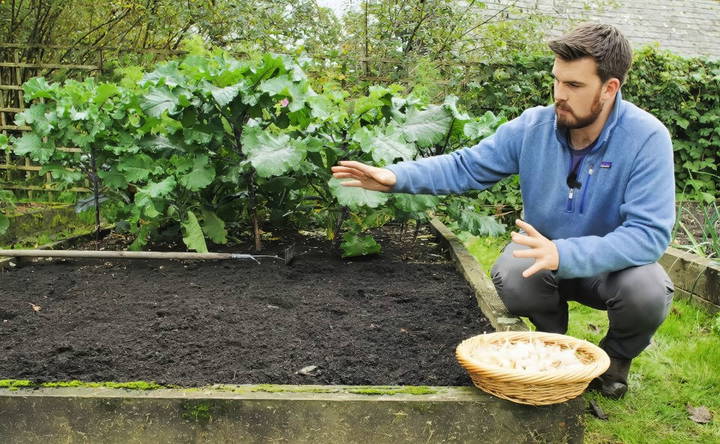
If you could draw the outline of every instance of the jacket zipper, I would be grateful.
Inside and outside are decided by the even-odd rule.
[[[579,190],[575,188],[570,188],[569,190],[568,197],[566,205],[566,213],[570,213],[574,212],[574,200],[576,193]],[[586,158],[580,159],[580,163],[577,167],[577,171],[582,171],[582,165],[585,159]],[[568,170],[569,175],[572,170],[572,154],[570,158]]]
[[[589,167],[587,180],[584,188],[582,192],[580,204],[580,211],[579,209],[580,214],[583,214],[586,195],[590,186],[591,181],[593,173],[594,172],[592,163]]]

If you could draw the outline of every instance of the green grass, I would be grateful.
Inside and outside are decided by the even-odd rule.
[[[624,399],[615,401],[604,398],[593,392],[583,395],[587,401],[594,400],[610,418],[606,422],[585,413],[586,443],[720,443],[720,334],[712,329],[720,315],[713,315],[685,300],[676,300],[668,317],[655,335],[651,344],[632,364],[629,380],[629,391]],[[606,313],[571,302],[569,335],[597,343],[603,336],[608,324]],[[713,420],[708,424],[697,424],[690,419],[686,407],[687,403],[694,407],[705,406],[713,413]]]
[[[609,417],[605,422],[588,413],[583,416],[586,428],[585,444],[636,444],[720,443],[720,313],[714,315],[686,300],[676,298],[670,313],[653,338],[651,345],[633,361],[629,377],[629,390],[625,398],[615,401],[604,398],[596,393],[587,393],[583,395],[587,402],[594,400]],[[597,344],[608,330],[607,313],[571,301],[568,334]],[[504,245],[501,238],[479,238],[467,235],[463,238],[466,248],[488,271]],[[690,419],[686,408],[688,404],[694,407],[705,406],[713,413],[713,420],[707,424],[697,424]]]

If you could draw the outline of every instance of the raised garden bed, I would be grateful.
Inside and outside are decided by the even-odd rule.
[[[434,438],[468,440],[483,432],[489,442],[576,442],[582,438],[582,399],[540,408],[517,405],[487,395],[471,387],[470,379],[455,361],[454,348],[462,339],[483,332],[515,323],[498,307],[487,320],[477,306],[485,290],[462,278],[441,247],[441,241],[425,234],[412,247],[412,237],[386,233],[382,257],[344,260],[325,254],[324,243],[309,239],[295,246],[299,255],[290,266],[265,259],[261,265],[250,262],[186,262],[70,260],[40,261],[0,273],[2,282],[0,339],[4,348],[0,364],[0,379],[24,380],[38,391],[0,389],[0,432],[15,433],[30,420],[46,424],[48,436],[64,428],[72,437],[92,432],[92,425],[114,420],[116,434],[141,426],[145,439],[166,442],[190,436],[216,439],[226,434],[261,440],[284,438],[302,442],[309,440],[354,442],[374,435],[376,443]],[[172,390],[130,391],[82,386],[75,388],[46,388],[73,379],[98,382],[143,380],[186,387]],[[23,434],[29,443],[41,435]],[[167,416],[147,426],[149,419]]]
[[[710,259],[701,257],[683,250],[670,247],[659,261],[674,282],[676,296],[687,298],[713,312],[720,312],[720,262],[716,259]]]

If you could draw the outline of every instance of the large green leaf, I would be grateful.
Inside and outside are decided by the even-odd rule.
[[[179,103],[179,99],[166,87],[158,87],[150,90],[141,101],[141,107],[148,115],[159,118],[166,110],[170,114],[176,113]]]
[[[123,158],[117,165],[117,170],[125,173],[127,181],[132,182],[145,180],[153,172],[153,162],[152,158],[144,154],[139,154]]]
[[[408,110],[405,121],[402,126],[402,130],[409,142],[416,142],[419,146],[426,147],[431,146],[438,143],[444,139],[449,131],[452,118],[449,112],[440,106],[432,105],[425,110],[419,111],[413,107]]]
[[[52,98],[57,89],[57,85],[48,83],[44,77],[36,77],[29,80],[23,84],[24,97],[26,101],[39,98]]]
[[[260,177],[269,177],[281,175],[290,170],[304,159],[305,153],[302,148],[302,144],[292,141],[289,136],[285,134],[275,135],[256,127],[247,127],[243,130],[242,145],[242,150],[255,169]]]
[[[33,133],[25,133],[21,138],[16,140],[14,147],[14,151],[17,155],[24,156],[28,156],[33,160],[42,164],[48,162],[55,151],[54,145],[52,141],[45,142],[41,141],[40,137]]]
[[[288,107],[290,111],[297,111],[304,107],[307,98],[315,95],[306,82],[295,82],[289,79],[287,75],[280,75],[280,76],[269,79],[261,83],[258,89],[273,96],[288,97],[291,99]]]
[[[15,122],[18,125],[30,125],[35,133],[41,136],[47,136],[53,128],[53,125],[48,120],[46,116],[46,104],[33,104],[30,108],[16,115]]]
[[[462,230],[467,231],[476,236],[498,236],[503,234],[506,230],[505,225],[499,222],[494,217],[479,213],[472,208],[462,209],[457,220],[458,225]]]
[[[139,189],[138,193],[142,192],[146,194],[152,198],[156,198],[166,196],[172,192],[175,187],[176,183],[175,178],[171,176],[166,178],[160,182],[149,182],[147,186],[143,188]]]
[[[352,257],[369,255],[373,254],[377,254],[381,252],[381,247],[372,236],[361,236],[351,233],[345,233],[343,236],[343,242],[341,243],[342,257]]]
[[[342,113],[338,106],[333,102],[331,98],[325,95],[319,95],[308,98],[308,102],[311,108],[311,112],[313,117],[322,121],[328,120],[337,121],[342,114]]]
[[[205,240],[201,227],[196,216],[192,211],[188,211],[186,219],[182,221],[183,240],[188,249],[195,250],[202,253],[208,252],[207,246]]]
[[[341,185],[341,181],[335,178],[331,178],[327,183],[332,193],[338,200],[341,205],[347,206],[354,210],[358,210],[362,207],[366,207],[375,208],[383,204],[389,199],[389,195],[381,192],[366,190],[359,187],[346,187]]]
[[[372,109],[379,108],[386,104],[378,98],[370,97],[359,97],[355,102],[353,111],[356,116],[363,114],[368,111]]]
[[[96,94],[93,100],[96,105],[100,105],[104,103],[107,99],[120,93],[120,90],[116,84],[110,83],[103,83],[98,86],[96,90]]]
[[[169,138],[162,136],[151,136],[144,138],[140,141],[140,145],[150,151],[173,151],[184,152],[185,148],[182,143],[175,140],[170,140]]]
[[[128,183],[125,175],[114,168],[107,171],[101,170],[98,171],[98,175],[102,181],[104,185],[114,189],[124,189],[127,187]]]
[[[394,193],[395,206],[400,210],[406,213],[414,214],[423,213],[434,208],[438,205],[440,198],[436,196],[428,195],[395,194]]]
[[[163,201],[156,202],[155,200],[169,195],[174,190],[176,183],[174,177],[170,176],[160,182],[150,182],[145,188],[138,188],[138,190],[134,197],[135,207],[139,209],[146,217],[153,219],[159,216],[161,212],[157,209],[163,207]]]
[[[97,117],[97,113],[95,116],[91,116],[91,110],[86,109],[81,111],[76,109],[75,107],[71,107],[70,112],[70,119],[73,121],[86,121],[91,119],[91,117]]]
[[[472,140],[480,140],[494,133],[495,129],[507,120],[501,116],[497,118],[492,112],[487,111],[484,115],[466,123],[463,130],[465,136]]]
[[[66,168],[62,166],[56,165],[46,165],[41,168],[39,173],[41,176],[47,174],[45,173],[50,173],[53,179],[58,182],[62,182],[68,184],[75,183],[79,181],[83,178],[83,174],[79,171],[71,171]]]
[[[444,108],[449,111],[454,119],[462,121],[467,121],[472,118],[466,113],[461,113],[457,107],[457,103],[458,97],[453,95],[448,95],[443,104]]]
[[[204,209],[202,210],[203,224],[203,231],[215,244],[223,244],[227,243],[227,231],[225,227],[225,222],[217,216],[216,212]]]
[[[247,75],[248,80],[255,86],[263,80],[270,77],[271,73],[276,73],[285,69],[284,60],[281,56],[274,54],[267,53],[263,56],[261,65],[252,65],[250,71]]]
[[[410,160],[414,158],[416,154],[416,149],[414,144],[406,142],[404,134],[395,127],[391,126],[384,130],[378,127],[371,129],[364,127],[357,131],[352,139],[360,144],[362,151],[371,153],[374,161],[380,164],[385,165],[391,164],[397,159],[406,160]]]
[[[166,85],[172,88],[178,85],[182,85],[187,83],[185,76],[178,70],[178,61],[172,61],[159,66],[156,70],[145,75],[141,81],[141,84],[146,85],[148,82],[159,86]]]
[[[240,92],[243,88],[243,84],[236,84],[221,88],[213,85],[208,82],[205,86],[206,90],[208,90],[213,98],[218,104],[221,107],[223,107],[230,103]]]
[[[189,172],[179,177],[179,183],[186,188],[192,191],[197,191],[209,185],[215,179],[215,168],[209,163],[209,159],[207,155],[201,155],[193,159],[192,168]]]
[[[271,95],[278,95],[291,96],[290,91],[294,84],[294,82],[286,75],[281,75],[264,81],[259,85],[258,89],[263,92],[269,93]]]
[[[196,143],[200,145],[205,145],[211,142],[213,136],[210,132],[204,131],[201,125],[195,125],[195,128],[190,127],[190,128],[184,126],[183,131],[184,140],[186,144],[191,144]]]

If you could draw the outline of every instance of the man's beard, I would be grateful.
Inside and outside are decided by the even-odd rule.
[[[603,109],[603,106],[600,102],[600,92],[599,90],[593,100],[589,114],[584,116],[577,116],[573,110],[565,104],[561,102],[555,102],[556,110],[555,109],[558,126],[567,129],[578,129],[586,127],[590,125],[596,121]],[[571,116],[561,115],[557,112],[559,108],[571,114]]]

